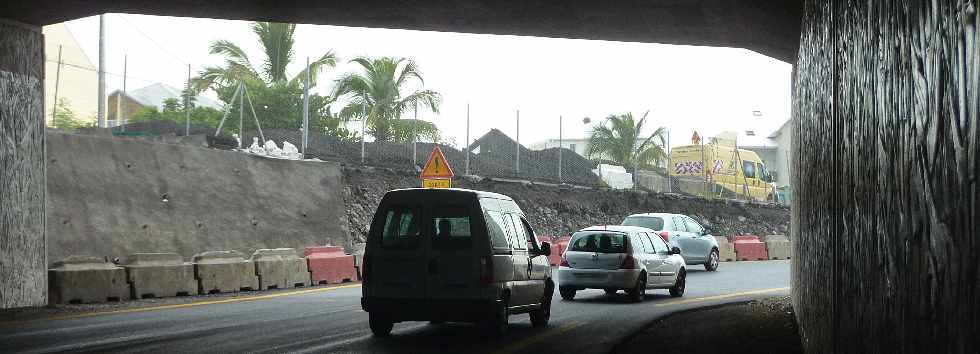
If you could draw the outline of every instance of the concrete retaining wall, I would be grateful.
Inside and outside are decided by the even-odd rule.
[[[884,0],[876,1],[806,1],[794,87],[793,226],[793,303],[807,353],[980,353],[980,237],[980,90],[978,34],[978,1],[918,1]]]
[[[208,250],[235,250],[249,255],[256,249],[274,247],[301,247],[312,244],[346,244],[347,234],[343,190],[343,175],[335,163],[286,161],[251,156],[241,153],[186,146],[48,132],[47,226],[49,258],[58,260],[72,253],[116,257],[139,252],[174,252],[185,256]]]

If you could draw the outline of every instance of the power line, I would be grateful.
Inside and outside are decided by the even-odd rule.
[[[77,69],[89,71],[94,73],[98,73],[98,69],[94,68],[87,67],[62,61],[60,64],[64,66],[72,67]],[[126,75],[128,79],[138,80],[153,83],[162,83],[161,80],[156,79],[152,79],[129,75]],[[124,75],[119,73],[104,71],[105,74],[117,77],[123,77]],[[56,60],[47,59],[46,62],[54,63],[56,64],[59,62]]]
[[[128,24],[140,34],[151,42],[156,46],[162,51],[170,56],[178,62],[183,65],[188,65],[189,63],[181,59],[176,55],[171,52],[165,48],[154,39],[149,36],[138,27],[120,14],[113,14],[118,17]]]

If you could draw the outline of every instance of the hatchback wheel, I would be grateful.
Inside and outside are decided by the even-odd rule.
[[[574,299],[576,292],[576,290],[571,288],[560,287],[559,289],[561,297],[563,300],[570,301]]]
[[[619,291],[616,289],[604,289],[605,293],[608,295],[613,295],[617,293]]]
[[[646,288],[646,278],[645,274],[641,274],[634,288],[626,291],[630,300],[634,302],[641,302],[644,300]]]
[[[673,297],[679,297],[683,296],[685,290],[686,284],[686,274],[682,269],[675,282],[675,285],[669,289],[670,295]]]
[[[393,321],[387,317],[374,313],[369,313],[369,326],[372,332],[376,336],[381,337],[385,337],[389,336],[393,328]]]
[[[719,265],[720,259],[718,250],[712,250],[709,256],[708,260],[704,265],[706,271],[716,271]]]

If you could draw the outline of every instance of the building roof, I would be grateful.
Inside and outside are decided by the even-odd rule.
[[[145,87],[131,91],[126,92],[126,96],[136,101],[144,106],[153,106],[158,108],[162,108],[164,101],[171,98],[175,98],[180,99],[182,95],[180,90],[168,85],[161,83],[156,83]],[[206,107],[221,110],[223,109],[223,105],[202,95],[196,95],[195,105],[201,107]],[[119,90],[112,93],[118,94]]]

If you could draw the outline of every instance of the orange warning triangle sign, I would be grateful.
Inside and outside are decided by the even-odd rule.
[[[420,178],[426,179],[429,178],[452,178],[454,174],[445,157],[441,150],[437,145],[431,153],[427,161],[422,170]]]

